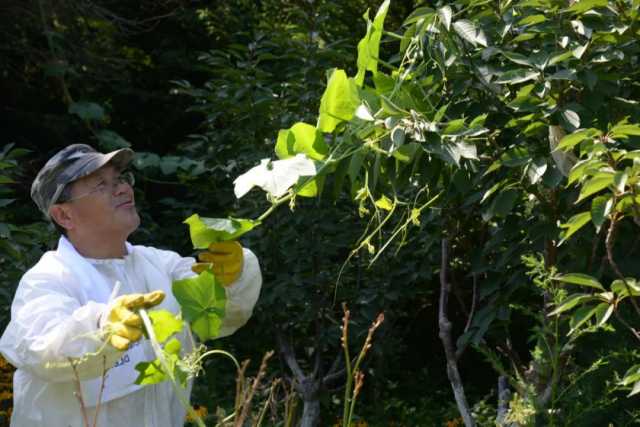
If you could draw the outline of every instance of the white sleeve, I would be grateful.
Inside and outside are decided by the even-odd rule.
[[[262,282],[262,278],[259,263],[255,254],[247,248],[243,248],[243,268],[241,274],[237,280],[225,288],[227,299],[225,314],[218,338],[224,337],[232,334],[246,323],[251,316],[260,293]],[[174,255],[171,257],[167,257],[167,261],[172,279],[178,280],[196,275],[191,271],[191,267],[195,261],[193,257],[181,257],[173,252],[163,251]]]
[[[69,382],[75,378],[72,361],[80,381],[102,376],[104,367],[111,367],[122,354],[99,339],[98,319],[106,309],[106,305],[91,301],[83,306],[74,298],[59,291],[61,287],[54,277],[40,274],[26,274],[20,284],[12,305],[10,322],[0,340],[0,350],[11,364],[52,382]]]
[[[232,334],[246,323],[251,316],[260,293],[262,282],[261,272],[258,260],[255,254],[249,249],[243,248],[243,268],[241,274],[237,280],[225,288],[227,299],[225,314],[218,337],[221,338]]]

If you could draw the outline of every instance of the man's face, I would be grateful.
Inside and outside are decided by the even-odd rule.
[[[75,181],[71,185],[70,201],[65,203],[71,221],[69,231],[79,236],[88,234],[101,235],[107,238],[119,238],[123,235],[127,236],[139,226],[140,220],[135,206],[134,193],[131,185],[119,181],[120,171],[111,165],[107,164],[91,174]]]

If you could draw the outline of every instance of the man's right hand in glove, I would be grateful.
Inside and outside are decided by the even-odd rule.
[[[109,343],[118,350],[123,351],[127,350],[132,342],[138,341],[142,336],[142,331],[143,323],[141,318],[137,313],[138,310],[151,308],[161,303],[166,295],[163,291],[156,291],[144,294],[133,294],[123,295],[115,299],[111,305],[105,322],[103,328],[107,332]]]

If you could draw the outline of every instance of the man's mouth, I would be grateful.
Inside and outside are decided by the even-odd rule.
[[[117,205],[116,204],[116,208],[122,208],[120,207],[129,208],[135,206],[133,200],[128,200],[124,202]]]

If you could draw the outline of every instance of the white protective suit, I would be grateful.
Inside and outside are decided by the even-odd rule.
[[[155,356],[148,340],[142,339],[125,352],[120,352],[97,339],[99,318],[107,313],[109,298],[117,280],[122,284],[118,295],[164,290],[166,298],[157,308],[177,313],[180,308],[171,291],[172,281],[195,275],[190,269],[195,259],[182,257],[174,252],[127,244],[127,255],[122,259],[95,260],[82,257],[65,237],[61,237],[57,250],[45,253],[38,263],[25,274],[19,284],[11,309],[11,320],[0,340],[0,351],[10,363],[17,367],[13,380],[14,404],[11,427],[83,427],[83,422],[79,403],[75,393],[77,381],[70,360],[74,360],[90,425],[95,415],[104,367],[111,367],[107,372],[98,415],[97,427],[183,427],[185,413],[169,382],[141,387],[133,383],[138,373],[134,368],[138,362],[154,360]],[[219,337],[230,335],[247,322],[258,298],[262,281],[258,260],[251,251],[244,249],[244,265],[240,278],[226,289],[227,299],[226,312]],[[191,333],[187,329],[178,336],[184,352],[192,349]]]

